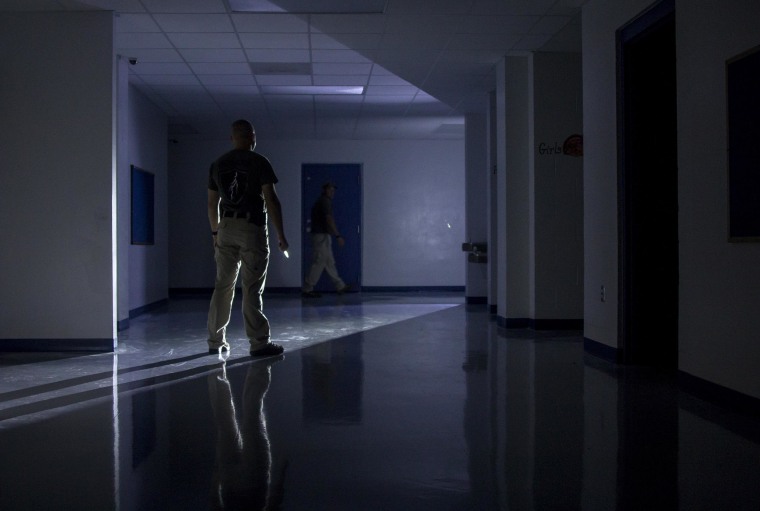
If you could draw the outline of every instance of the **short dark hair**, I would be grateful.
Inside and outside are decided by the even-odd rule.
[[[252,124],[248,120],[240,119],[233,122],[231,126],[234,134],[240,136],[250,136],[254,134],[254,129]]]

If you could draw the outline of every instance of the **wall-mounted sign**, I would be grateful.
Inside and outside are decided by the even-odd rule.
[[[555,142],[550,143],[542,142],[538,144],[538,153],[543,156],[560,155],[564,155],[574,157],[583,157],[583,137],[579,134],[573,134],[566,138],[562,144]]]

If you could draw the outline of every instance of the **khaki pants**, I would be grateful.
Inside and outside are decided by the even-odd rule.
[[[346,285],[339,275],[336,266],[332,250],[332,240],[330,234],[318,233],[312,233],[313,261],[309,272],[305,279],[305,284],[302,291],[308,292],[312,291],[319,280],[323,270],[326,271],[336,289],[342,289]]]
[[[269,258],[268,233],[266,226],[258,226],[242,218],[222,218],[219,225],[215,251],[215,257],[217,270],[215,288],[211,300],[208,318],[208,346],[214,349],[226,344],[226,328],[229,323],[237,278],[242,268],[243,317],[246,333],[253,351],[269,342],[270,328],[268,320],[262,311],[263,306],[262,295],[265,283]]]

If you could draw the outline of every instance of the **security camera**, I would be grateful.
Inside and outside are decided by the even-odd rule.
[[[137,63],[137,58],[131,57],[133,58],[129,58],[128,60],[131,65],[136,65]]]

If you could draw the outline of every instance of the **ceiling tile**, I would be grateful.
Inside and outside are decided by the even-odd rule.
[[[190,75],[193,73],[186,63],[149,63],[151,62],[142,63],[138,61],[138,63],[130,68],[136,73],[142,76],[147,75]]]
[[[217,74],[224,75],[231,75],[250,74],[250,67],[245,63],[191,63],[190,66],[195,73],[199,75]]]
[[[198,79],[193,75],[142,75],[141,77],[146,84],[150,85],[183,86],[199,86]]]
[[[149,14],[133,13],[134,14],[125,13],[115,15],[114,20],[114,29],[116,33],[127,32],[161,32],[160,28]]]
[[[516,44],[513,48],[513,50],[521,50],[536,51],[542,48],[552,37],[551,35],[537,34],[533,35],[527,35],[521,38],[520,42]]]
[[[310,30],[307,22],[295,15],[285,14],[232,14],[231,18],[237,30],[242,33],[247,32],[274,33],[306,33]]]
[[[308,50],[271,49],[245,49],[249,62],[270,63],[306,63],[310,62],[310,55]]]
[[[410,15],[429,14],[465,14],[469,12],[471,8],[470,2],[464,2],[461,0],[432,0],[422,1],[396,0],[388,0],[385,12],[390,15],[408,14]]]
[[[311,54],[313,62],[352,63],[371,63],[371,61],[362,55],[352,50],[312,50]]]
[[[248,74],[227,75],[209,74],[211,75],[201,74],[197,75],[197,76],[201,83],[207,86],[217,85],[246,86],[256,85],[256,81],[250,73]]]
[[[180,52],[187,62],[192,63],[200,62],[217,63],[248,62],[246,56],[242,49],[182,49]]]
[[[317,75],[313,77],[314,85],[325,86],[365,86],[368,82],[368,75]]]
[[[530,34],[548,34],[553,35],[562,29],[572,19],[567,16],[544,16],[530,29]]]
[[[375,74],[374,71],[369,81],[369,85],[386,85],[384,86],[393,85],[397,86],[404,85],[412,85],[405,80],[399,77],[389,73],[385,75],[379,74]]]
[[[418,88],[412,85],[386,86],[377,86],[369,85],[366,90],[366,96],[388,95],[395,96],[404,96],[408,95],[413,97],[417,93]]]
[[[137,48],[127,50],[124,56],[137,58],[138,63],[138,67],[144,63],[172,63],[183,62],[182,58],[176,50],[172,49],[146,49]]]
[[[519,15],[545,15],[554,4],[556,0],[511,0],[507,1],[501,0],[475,0],[472,6],[472,12],[480,14],[503,15],[508,15],[512,16]]]
[[[399,34],[385,34],[382,39],[379,49],[396,53],[403,54],[411,49],[422,51],[433,51],[445,49],[448,45],[448,42],[453,33],[442,36],[431,35],[423,31],[421,32],[412,32],[401,35]]]
[[[404,16],[386,16],[387,23],[383,34],[390,35],[402,34],[409,35],[413,34],[422,36],[439,37],[455,33],[461,24],[462,16],[423,15],[406,15]]]
[[[244,48],[255,49],[309,49],[309,36],[305,33],[294,33],[290,34],[284,33],[240,33],[240,39]]]
[[[493,34],[512,33],[528,33],[540,18],[539,16],[466,16],[461,19],[457,32],[465,34],[480,34],[489,33]]]
[[[153,13],[226,13],[226,7],[222,0],[141,0],[146,9]]]
[[[452,37],[446,50],[507,50],[516,44],[521,39],[522,35],[508,32],[503,33],[481,34],[457,34]]]
[[[140,0],[86,0],[86,4],[90,6],[97,7],[101,9],[122,13],[136,13],[145,12],[145,8]],[[56,10],[60,10],[60,6],[59,2],[50,2],[56,4]],[[28,0],[22,0],[23,2],[28,4]]]
[[[233,32],[234,30],[230,18],[227,14],[155,14],[154,18],[161,28],[166,32],[178,32],[182,33],[191,32],[207,33],[212,32]]]
[[[258,84],[264,86],[293,86],[312,85],[312,77],[305,75],[259,75],[255,77]]]
[[[372,68],[372,64],[366,63],[315,63],[313,66],[313,71],[314,75],[369,75]]]
[[[116,49],[129,48],[150,48],[154,49],[173,48],[166,36],[160,33],[118,33],[114,35],[114,44]]]
[[[364,14],[356,15],[349,14],[345,15],[311,15],[310,20],[312,25],[323,33],[333,34],[348,33],[359,34],[384,33],[386,24],[386,16],[378,14]]]
[[[311,45],[312,49],[342,49],[365,50],[370,50],[378,48],[382,39],[382,34],[377,33],[359,34],[329,34],[331,35],[311,33]]]
[[[240,42],[236,34],[230,32],[228,33],[168,33],[167,36],[176,48],[220,49],[226,49],[241,48]]]

